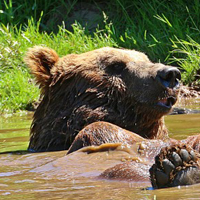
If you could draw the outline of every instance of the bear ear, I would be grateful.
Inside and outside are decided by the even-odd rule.
[[[29,49],[24,59],[25,63],[28,65],[31,70],[31,72],[35,75],[37,82],[40,86],[40,87],[44,87],[50,84],[50,80],[51,74],[50,70],[55,64],[58,61],[59,57],[55,51],[46,47],[36,46],[34,47]]]

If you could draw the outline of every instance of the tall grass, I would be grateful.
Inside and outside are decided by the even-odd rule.
[[[172,62],[177,62],[182,70],[182,82],[190,86],[199,86],[200,84],[200,44],[198,43],[194,40],[191,37],[187,36],[187,40],[181,40],[177,38],[176,41],[172,41],[174,50],[173,51],[174,56],[175,57],[171,58]],[[177,58],[176,55],[179,55]]]
[[[43,16],[40,22],[40,30],[48,30],[49,33],[56,30],[55,29],[57,23],[55,14],[60,14],[61,19],[67,23],[69,16],[73,14],[73,9],[78,3],[83,2],[91,3],[95,5],[105,13],[108,18],[107,22],[112,22],[112,37],[118,45],[127,48],[132,48],[146,52],[152,61],[156,61],[167,62],[169,55],[169,51],[173,50],[171,40],[175,40],[175,36],[180,39],[185,40],[188,35],[198,42],[200,42],[199,36],[200,8],[200,2],[197,0],[192,1],[184,0],[171,1],[169,0],[148,0],[150,1],[140,0],[135,1],[131,0],[117,0],[99,1],[91,0],[87,1],[67,0],[47,0],[49,1],[43,0],[39,1],[33,0],[20,0],[16,1],[12,0],[2,0],[0,4],[0,9],[3,13],[0,14],[0,20],[4,25],[11,24],[18,25],[18,27],[22,24],[26,24],[28,19],[32,18],[36,23],[40,18],[41,11],[43,12]],[[49,19],[54,26],[49,26]],[[100,22],[101,28],[104,27],[104,23]]]
[[[200,18],[200,4],[198,0],[192,1],[180,0],[174,1],[162,0],[164,1],[156,0],[152,0],[148,1],[142,0],[137,1],[127,0],[116,0],[111,3],[112,8],[117,11],[113,19],[112,17],[113,26],[116,32],[117,37],[123,34],[124,41],[118,42],[120,46],[141,50],[147,53],[151,60],[156,61],[166,62],[169,56],[169,52],[173,49],[172,45],[171,40],[176,40],[176,37],[183,40],[187,38],[187,35],[192,36],[192,38],[200,42],[199,33],[198,27]]]
[[[23,110],[30,109],[32,103],[38,99],[39,92],[37,88],[33,83],[33,82],[30,75],[27,70],[13,68],[11,71],[10,69],[5,73],[1,74],[0,79],[1,77],[0,86],[0,92],[1,96],[0,107],[1,112],[15,112],[19,110]]]
[[[59,5],[60,1],[56,1],[48,0],[50,1],[42,0],[39,1],[35,0],[9,0],[2,0],[0,3],[0,8],[1,12],[0,17],[0,21],[5,24],[11,24],[18,25],[23,24],[28,22],[26,21],[32,17],[35,20],[33,21],[38,21],[40,17],[40,13],[43,11],[45,13],[45,17],[54,7]]]

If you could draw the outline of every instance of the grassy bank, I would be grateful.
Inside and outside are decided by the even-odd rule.
[[[200,71],[199,63],[200,45],[199,29],[200,11],[200,6],[199,1],[189,2],[185,0],[171,1],[166,0],[162,1],[155,0],[147,1],[118,0],[112,1],[88,1],[99,18],[95,22],[95,27],[91,28],[86,22],[82,21],[77,17],[78,23],[74,24],[70,30],[65,29],[70,25],[67,22],[74,14],[80,1],[75,0],[71,1],[58,0],[38,1],[33,0],[25,1],[20,0],[16,1],[8,0],[0,3],[0,39],[1,44],[0,49],[0,113],[17,111],[29,108],[32,103],[38,99],[39,94],[39,90],[35,85],[31,75],[23,62],[23,57],[28,48],[37,45],[42,45],[50,47],[56,50],[60,56],[70,53],[79,53],[91,50],[105,46],[111,46],[135,49],[146,53],[154,62],[172,63],[179,66],[183,72],[183,84],[198,84]],[[61,13],[59,8],[64,6],[65,12]],[[66,22],[62,25],[62,19]],[[61,26],[54,26],[59,23]]]

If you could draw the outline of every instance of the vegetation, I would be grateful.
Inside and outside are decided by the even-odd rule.
[[[35,85],[31,75],[23,62],[23,58],[28,48],[37,45],[42,45],[50,47],[56,50],[60,56],[70,53],[79,53],[105,46],[111,46],[128,48],[132,48],[146,53],[153,61],[158,62],[171,63],[180,67],[183,72],[183,84],[199,84],[200,66],[199,67],[200,42],[199,31],[200,9],[200,4],[198,0],[190,2],[186,0],[179,0],[175,1],[165,0],[152,0],[148,1],[142,0],[135,1],[129,0],[122,0],[97,1],[86,1],[93,5],[98,10],[99,16],[96,27],[92,29],[77,18],[77,22],[73,24],[71,29],[66,29],[70,24],[60,22],[63,20],[67,22],[69,16],[73,15],[74,10],[80,1],[74,0],[61,0],[57,1],[53,0],[48,1],[44,0],[39,1],[33,0],[26,1],[22,0],[2,0],[0,4],[0,73],[0,112],[11,112],[23,109],[27,109],[32,103],[38,100],[39,94],[39,90]],[[60,12],[62,6],[66,12]],[[59,16],[60,20],[55,16]]]

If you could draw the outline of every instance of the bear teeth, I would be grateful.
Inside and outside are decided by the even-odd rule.
[[[169,108],[171,108],[173,104],[174,105],[176,101],[176,100],[174,97],[170,97],[166,98],[167,97],[159,99],[158,104],[158,105],[163,106]]]

